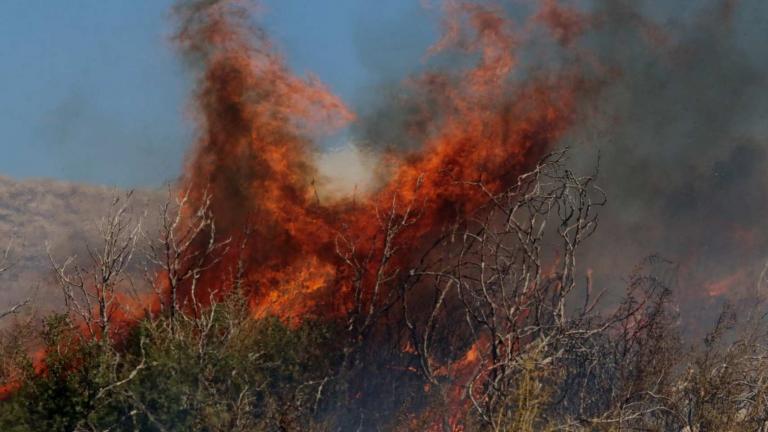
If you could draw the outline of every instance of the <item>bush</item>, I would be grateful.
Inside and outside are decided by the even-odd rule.
[[[78,337],[76,329],[66,317],[56,316],[47,321],[39,335],[45,342],[46,355],[40,373],[35,373],[31,358],[25,357],[16,362],[17,371],[22,372],[20,388],[0,405],[0,430],[9,431],[137,430],[150,431],[310,430],[317,426],[313,418],[323,397],[317,386],[331,376],[340,356],[334,325],[308,321],[293,328],[273,318],[248,320],[233,308],[221,304],[204,318],[181,320],[173,326],[167,317],[147,318],[140,322],[119,342],[88,341]]]

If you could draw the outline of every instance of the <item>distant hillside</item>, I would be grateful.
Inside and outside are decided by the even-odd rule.
[[[20,181],[0,176],[0,245],[3,249],[11,241],[9,262],[14,266],[0,277],[0,311],[17,301],[32,296],[36,307],[49,310],[62,304],[62,296],[55,285],[46,249],[50,248],[51,252],[59,261],[72,254],[83,256],[86,242],[94,243],[97,239],[97,224],[100,218],[106,214],[114,197],[125,192],[112,188],[50,180],[28,180]],[[140,216],[145,211],[149,212],[149,221],[157,214],[156,210],[166,195],[160,191],[139,190],[134,192],[131,202],[134,214]]]

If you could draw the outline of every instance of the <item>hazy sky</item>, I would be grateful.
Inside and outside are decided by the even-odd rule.
[[[176,177],[193,132],[183,117],[189,94],[189,80],[169,40],[174,28],[169,12],[172,0],[49,0],[45,1],[3,0],[0,5],[0,175],[19,177],[48,177],[124,186],[151,186],[171,180]],[[415,0],[335,0],[331,1],[263,0],[264,11],[260,20],[287,58],[291,67],[300,74],[312,71],[351,104],[372,85],[417,63],[434,30],[434,22]]]

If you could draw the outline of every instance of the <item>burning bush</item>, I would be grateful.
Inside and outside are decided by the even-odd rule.
[[[759,427],[765,423],[765,338],[757,305],[742,324],[727,310],[700,350],[686,351],[680,341],[671,301],[669,263],[652,257],[630,277],[624,300],[610,307],[588,280],[580,284],[573,275],[579,245],[597,228],[599,207],[604,199],[592,176],[578,176],[563,167],[563,153],[549,155],[505,192],[488,195],[488,204],[445,228],[412,268],[389,276],[397,289],[377,308],[354,306],[344,314],[284,321],[284,317],[254,317],[250,290],[239,264],[230,270],[232,287],[223,296],[213,292],[204,303],[191,296],[176,308],[146,307],[142,318],[137,313],[79,315],[74,305],[70,314],[48,317],[36,336],[44,356],[25,356],[23,341],[6,336],[8,390],[0,407],[0,422],[4,430],[428,430],[442,431],[648,428],[662,430]],[[230,250],[211,248],[194,272],[213,271],[216,254],[230,254]],[[106,242],[105,257],[113,255],[132,240],[130,235],[121,242]],[[98,299],[110,290],[85,290],[81,295]],[[392,225],[382,224],[382,238],[394,237]],[[155,278],[159,295],[165,294],[165,278]],[[73,301],[76,295],[63,279],[62,286]],[[131,226],[113,215],[113,226]],[[487,191],[480,182],[463,185]],[[98,324],[106,316],[112,326]]]
[[[69,310],[47,320],[37,334],[38,355],[25,355],[26,341],[8,334],[4,395],[0,418],[4,430],[146,430],[150,431],[359,430],[501,431],[625,429],[686,430],[760,429],[765,423],[765,341],[758,301],[739,327],[726,313],[700,349],[684,349],[678,331],[666,261],[651,257],[630,276],[623,298],[606,298],[609,286],[596,290],[589,275],[582,281],[579,250],[596,230],[606,195],[596,184],[598,172],[582,175],[567,167],[566,152],[554,150],[574,123],[579,99],[599,81],[567,69],[521,74],[515,27],[501,7],[451,1],[447,8],[443,35],[430,54],[448,52],[465,58],[457,68],[433,69],[411,80],[408,96],[412,116],[403,131],[418,147],[378,152],[378,185],[360,196],[320,198],[314,158],[316,138],[349,123],[356,116],[316,80],[292,76],[239,1],[184,1],[175,10],[181,26],[175,41],[198,75],[195,118],[200,132],[175,196],[161,209],[157,231],[145,235],[118,199],[101,226],[103,244],[89,250],[89,266],[51,258]],[[530,26],[545,24],[565,48],[591,23],[576,11],[547,2]],[[147,265],[147,290],[131,296],[126,269],[138,260]]]

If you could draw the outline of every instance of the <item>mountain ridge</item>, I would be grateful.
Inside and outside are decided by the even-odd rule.
[[[98,221],[107,214],[114,199],[127,196],[129,189],[43,178],[15,179],[0,174],[0,249],[9,251],[6,264],[10,266],[0,277],[0,311],[26,298],[32,298],[34,309],[53,310],[61,306],[63,300],[55,281],[48,253],[60,262],[70,256],[82,256],[87,244],[93,244],[98,241]],[[158,208],[168,194],[159,189],[134,189],[130,198],[131,218],[139,218],[148,213],[150,221],[154,209]]]

